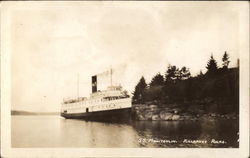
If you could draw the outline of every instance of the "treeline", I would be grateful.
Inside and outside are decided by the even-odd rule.
[[[136,85],[132,100],[134,104],[155,103],[159,105],[165,105],[176,104],[180,105],[185,109],[190,108],[191,104],[193,109],[195,104],[199,108],[203,107],[203,110],[208,111],[213,107],[213,112],[222,113],[227,113],[234,112],[238,113],[239,105],[239,64],[237,67],[231,68],[228,67],[230,62],[228,53],[226,51],[222,58],[222,64],[220,68],[215,60],[212,54],[207,63],[206,67],[207,71],[204,75],[201,70],[198,75],[192,77],[188,68],[185,67],[179,68],[173,65],[169,65],[164,75],[162,75],[159,73],[154,76],[149,84],[146,83],[144,77],[142,76],[138,84]]]
[[[60,113],[58,112],[33,112],[23,111],[15,110],[11,110],[11,115],[60,115]]]

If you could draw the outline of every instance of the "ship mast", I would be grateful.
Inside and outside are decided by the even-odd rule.
[[[79,99],[79,72],[77,75],[77,99]]]
[[[111,71],[111,87],[112,85],[112,66],[111,69],[110,73]]]

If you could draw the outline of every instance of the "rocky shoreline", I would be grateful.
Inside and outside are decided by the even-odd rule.
[[[132,107],[132,116],[134,120],[147,121],[145,120],[158,121],[177,121],[190,120],[195,121],[205,119],[237,119],[239,118],[238,114],[234,113],[228,114],[206,113],[200,112],[193,114],[186,112],[182,112],[180,108],[172,108],[165,106],[160,106],[152,104],[151,105],[145,104],[134,104]]]

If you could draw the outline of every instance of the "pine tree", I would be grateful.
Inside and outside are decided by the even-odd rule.
[[[180,76],[179,74],[180,81],[181,80],[185,80],[189,78],[190,78],[191,75],[189,69],[184,66],[185,67],[182,67],[179,71]]]
[[[174,82],[178,80],[185,80],[189,78],[190,78],[191,75],[189,69],[185,67],[185,66],[180,69],[175,66],[173,66],[169,65],[165,76],[166,80],[166,82]]]
[[[200,69],[199,75],[198,73],[197,77],[202,77],[204,75],[202,71]]]
[[[208,62],[206,67],[207,69],[207,74],[211,76],[215,75],[217,73],[218,69],[217,63],[215,59],[214,60],[213,56],[212,54]]]
[[[143,76],[142,76],[138,84],[136,85],[135,90],[133,94],[133,102],[136,102],[143,103],[145,99],[145,91],[147,87],[147,85]]]
[[[166,83],[171,82],[175,82],[177,80],[178,74],[179,69],[175,66],[173,66],[169,65],[165,75],[165,81]]]
[[[149,85],[150,85],[150,87],[156,86],[160,86],[164,84],[164,77],[159,73],[153,77]]]
[[[229,56],[226,51],[225,52],[222,59],[223,63],[224,64],[222,64],[224,69],[228,69],[228,66],[230,62],[229,60]]]

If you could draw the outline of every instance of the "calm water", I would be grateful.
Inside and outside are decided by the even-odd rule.
[[[64,119],[58,116],[12,116],[12,128],[11,132],[12,140],[12,147],[92,147],[238,147],[238,134],[237,136],[238,128],[238,121],[234,120],[192,121],[138,121],[128,124],[92,122],[88,121]]]

